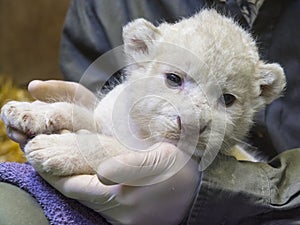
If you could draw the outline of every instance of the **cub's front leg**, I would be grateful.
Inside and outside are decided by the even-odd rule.
[[[54,175],[63,176],[78,174],[95,174],[98,166],[104,160],[120,154],[130,151],[127,149],[112,137],[105,136],[98,134],[91,133],[87,131],[80,131],[76,133],[53,134],[49,135],[42,134],[37,136],[30,141],[28,143],[25,147],[25,152],[27,160],[32,164],[37,171],[42,172],[46,172]]]
[[[1,116],[3,120],[6,125],[20,131],[30,137],[33,137],[39,134],[45,134],[55,133],[63,129],[66,129],[72,131],[76,131],[80,129],[85,129],[95,131],[98,125],[94,122],[93,117],[93,112],[83,107],[70,103],[65,102],[47,103],[37,101],[32,103],[24,102],[10,101],[2,107],[1,112]]]

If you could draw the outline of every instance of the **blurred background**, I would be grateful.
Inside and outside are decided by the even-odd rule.
[[[29,81],[35,79],[63,79],[59,67],[59,56],[60,38],[65,16],[70,2],[70,0],[0,0],[0,107],[9,100],[28,100],[28,95],[26,91],[26,87]],[[19,150],[19,146],[7,139],[3,125],[0,121],[0,161],[23,161],[25,160],[22,154]]]
[[[38,79],[61,78],[61,75],[58,64],[58,59],[60,39],[60,35],[70,0],[0,0],[0,74],[4,74],[12,77],[17,84],[24,86],[30,80],[38,78]]]

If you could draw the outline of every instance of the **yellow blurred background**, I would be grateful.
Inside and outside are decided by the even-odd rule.
[[[69,4],[70,0],[0,0],[0,107],[9,100],[28,100],[28,94],[26,90],[26,86],[30,80],[37,79],[45,80],[48,79],[63,79],[59,67],[59,52],[61,32],[63,27],[64,20]],[[7,161],[11,161],[24,162],[25,159],[17,144],[9,140],[5,133],[5,128],[1,120],[0,125],[0,162]]]

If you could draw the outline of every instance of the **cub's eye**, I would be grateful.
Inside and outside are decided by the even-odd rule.
[[[174,88],[179,87],[183,84],[183,80],[181,76],[180,78],[180,76],[173,73],[167,73],[166,76],[166,81],[167,85]]]
[[[224,95],[220,97],[222,98],[220,99],[223,105],[226,105],[224,106],[228,107],[232,106],[236,99],[236,97],[234,95],[230,94],[222,94]]]

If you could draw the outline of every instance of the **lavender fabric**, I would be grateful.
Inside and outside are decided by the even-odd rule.
[[[45,182],[37,173],[30,164],[10,163],[0,163],[0,182],[4,182],[12,184],[24,190],[33,196],[43,209],[45,216],[49,219],[50,224],[57,225],[66,225],[70,224],[83,225],[106,225],[108,224],[100,215],[76,201],[68,198],[64,196]]]

